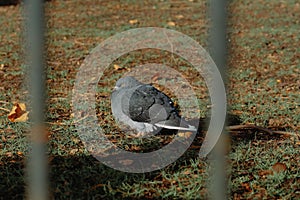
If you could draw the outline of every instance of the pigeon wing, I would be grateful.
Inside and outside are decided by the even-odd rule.
[[[128,108],[128,115],[132,120],[140,122],[144,122],[154,124],[168,120],[170,117],[176,119],[176,125],[179,125],[180,119],[172,101],[167,95],[150,85],[142,85],[133,89],[135,90],[130,94]]]

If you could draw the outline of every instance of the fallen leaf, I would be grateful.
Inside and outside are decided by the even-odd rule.
[[[70,155],[75,155],[76,153],[77,151],[78,153],[78,149],[74,149],[70,150]]]
[[[132,26],[133,25],[139,22],[138,21],[137,19],[131,19],[133,20],[129,20],[129,22]]]
[[[170,20],[167,24],[170,26],[175,26],[176,25],[175,22],[171,21]]]
[[[52,159],[53,161],[55,157],[53,156],[49,156],[48,158],[48,162],[51,163],[52,161]]]
[[[119,163],[126,166],[127,165],[131,165],[133,162],[133,160],[127,159],[123,160],[120,160]]]
[[[121,66],[120,66],[116,64],[114,64],[114,69],[117,70],[121,69]]]
[[[275,163],[272,167],[273,171],[276,173],[278,173],[283,172],[287,170],[287,166],[283,163],[280,163],[279,162]]]
[[[78,144],[80,141],[81,140],[77,138],[73,138],[72,141],[76,144]]]
[[[245,191],[250,192],[252,191],[250,184],[247,182],[243,183],[241,183],[241,184]]]
[[[273,165],[271,170],[262,170],[258,173],[262,178],[266,178],[266,176],[273,175],[275,174],[273,173],[278,173],[283,172],[287,170],[287,166],[283,163],[280,163],[278,162]]]
[[[13,153],[11,152],[7,152],[5,155],[8,157],[12,157],[13,155]]]
[[[26,105],[23,103],[15,103],[11,111],[8,115],[8,119],[12,122],[24,122],[28,120],[28,116],[29,112],[27,111],[26,110]]]
[[[258,172],[259,176],[262,176],[260,177],[264,178],[269,175],[273,175],[273,171],[271,170],[262,170]]]
[[[141,147],[137,146],[135,146],[135,145],[131,147],[131,151],[132,150],[138,151],[141,150]]]
[[[202,147],[199,145],[191,145],[190,148],[193,149],[200,149]]]
[[[153,81],[151,82],[156,82],[160,77],[160,75],[161,74],[157,73],[153,75],[151,79]]]
[[[180,137],[188,138],[191,137],[192,133],[193,132],[179,132],[178,135]]]
[[[183,15],[179,14],[174,17],[177,19],[183,19],[185,17]]]
[[[1,136],[2,142],[6,142],[7,140],[4,135]]]
[[[188,168],[188,170],[186,170],[182,173],[185,175],[187,175],[191,174],[191,172]]]
[[[279,60],[279,58],[277,54],[270,54],[267,56],[272,62],[277,63]]]

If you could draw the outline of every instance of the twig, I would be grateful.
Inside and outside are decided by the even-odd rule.
[[[233,131],[246,129],[250,129],[259,130],[263,132],[270,133],[268,134],[273,134],[273,132],[271,130],[258,126],[250,124],[246,124],[248,125],[233,125],[228,127],[229,131]]]
[[[295,134],[295,133],[283,131],[273,131],[273,133],[278,134],[287,135],[294,136],[298,138],[300,137],[300,135]]]
[[[228,129],[229,131],[233,131],[249,129],[251,130],[252,129],[261,131],[272,135],[272,134],[276,134],[287,135],[294,136],[298,137],[298,135],[290,132],[282,131],[275,131],[265,128],[251,124],[248,124],[244,125],[237,125],[229,126]]]

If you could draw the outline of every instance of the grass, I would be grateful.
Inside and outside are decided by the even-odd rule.
[[[299,152],[297,145],[293,145],[291,141],[282,142],[271,140],[265,142],[265,145],[260,142],[253,143],[252,141],[239,143],[238,145],[234,145],[234,150],[230,157],[232,162],[231,165],[237,167],[231,169],[231,177],[232,185],[239,185],[239,187],[231,188],[235,194],[242,193],[242,198],[260,198],[267,196],[270,198],[282,198],[280,197],[292,198],[299,195],[297,183],[299,170],[297,169]],[[286,163],[288,171],[277,173],[270,175],[264,175],[263,171],[271,169],[275,163]],[[284,185],[288,179],[290,188],[285,188]],[[282,148],[276,148],[278,144]],[[247,190],[247,186],[249,186],[248,192]],[[263,196],[257,196],[258,194]]]
[[[48,93],[46,118],[48,123],[49,184],[51,196],[56,199],[163,199],[205,199],[209,196],[207,184],[210,180],[210,165],[208,161],[199,159],[197,155],[203,138],[200,134],[190,148],[180,159],[163,169],[149,173],[133,174],[116,171],[102,164],[90,155],[84,146],[74,126],[72,115],[72,91],[77,71],[84,59],[94,47],[107,38],[122,31],[144,26],[166,27],[179,31],[193,38],[206,48],[208,25],[205,9],[207,5],[205,1],[136,1],[106,2],[70,0],[66,1],[53,0],[46,3],[48,32],[47,33],[47,85]],[[298,46],[300,37],[298,33],[300,7],[298,1],[270,1],[264,2],[247,0],[242,2],[234,0],[229,5],[228,38],[230,42],[228,67],[228,104],[232,113],[238,115],[242,123],[252,123],[273,129],[290,131],[299,134],[300,113],[299,108],[299,62],[300,50]],[[228,157],[228,195],[230,199],[296,199],[300,198],[299,141],[291,138],[272,136],[253,131],[232,132]],[[0,109],[0,144],[0,199],[23,199],[25,190],[25,164],[29,149],[28,136],[29,122],[12,123],[6,117],[14,102],[27,102],[29,92],[23,85],[26,68],[23,63],[21,44],[22,39],[21,10],[18,6],[0,7],[0,38],[2,44],[0,48]],[[199,74],[192,70],[188,63],[175,56],[159,51],[144,50],[129,53],[114,61],[98,84],[96,99],[98,103],[97,112],[99,123],[104,128],[108,137],[123,149],[139,152],[157,149],[167,144],[174,137],[170,135],[157,136],[152,140],[133,140],[120,133],[111,115],[109,97],[115,81],[124,73],[132,71],[134,66],[150,62],[166,64],[181,73],[189,81],[196,93],[201,105],[200,117],[207,115],[209,101],[206,88]],[[270,172],[277,163],[284,164],[287,168],[276,173]],[[160,78],[155,84],[169,94],[173,93],[163,86],[164,80]],[[128,22],[134,19],[138,20],[135,25]],[[121,69],[114,69],[113,64],[118,64]],[[167,25],[171,20],[176,26]]]

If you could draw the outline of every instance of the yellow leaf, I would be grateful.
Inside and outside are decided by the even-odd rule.
[[[78,149],[74,149],[70,150],[70,155],[75,155],[76,153],[77,151],[78,153]]]
[[[138,20],[136,19],[131,19],[133,20],[129,20],[129,23],[132,25],[138,23]]]
[[[11,111],[8,115],[8,119],[12,122],[24,122],[28,120],[28,116],[29,112],[27,111],[26,110],[26,105],[23,103],[15,103]]]
[[[178,135],[180,137],[188,138],[191,137],[192,133],[193,132],[179,132]]]
[[[114,64],[114,69],[117,70],[121,69],[121,66],[120,66],[116,64]]]
[[[183,19],[185,17],[183,15],[179,14],[174,17],[178,19]]]
[[[175,22],[171,21],[170,20],[167,24],[170,26],[175,26],[176,25]]]

